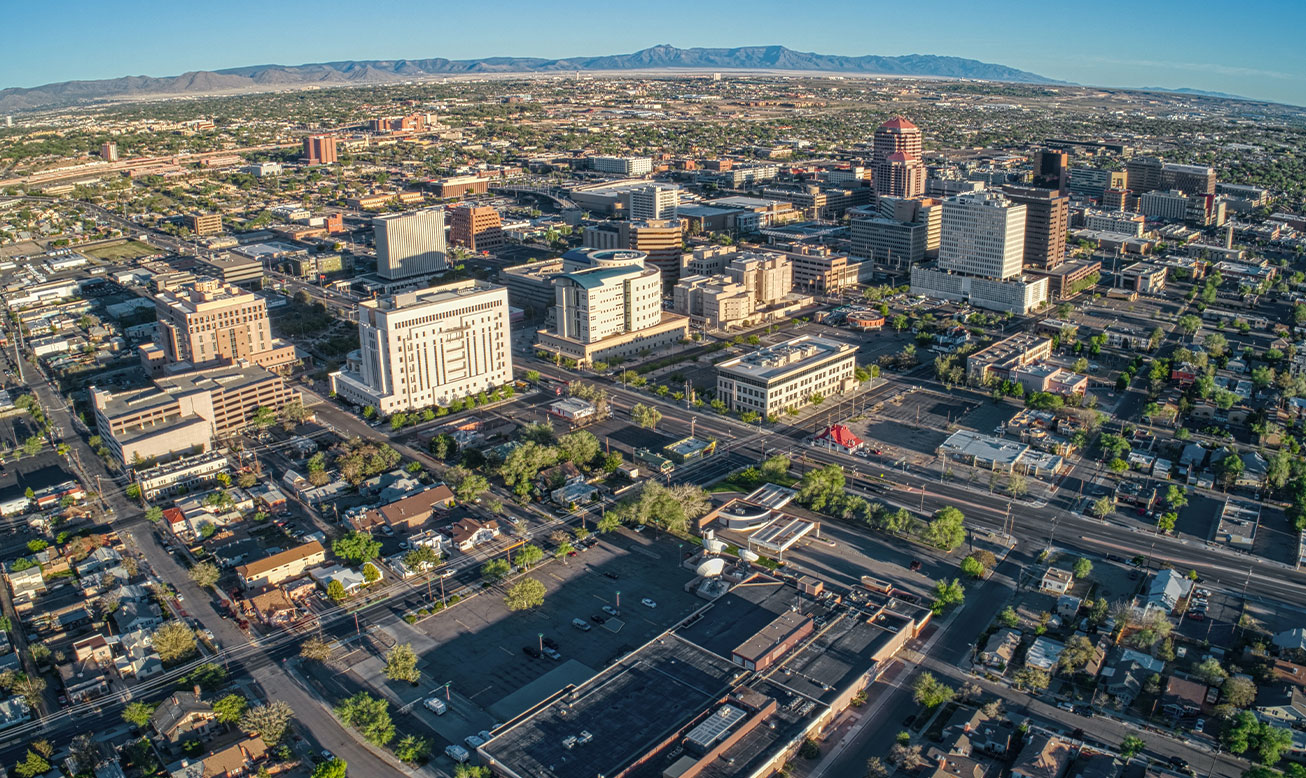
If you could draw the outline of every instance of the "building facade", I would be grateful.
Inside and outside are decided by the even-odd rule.
[[[1025,207],[1024,246],[1022,262],[1025,266],[1042,269],[1052,269],[1064,262],[1069,216],[1069,197],[1056,190],[1028,187],[1017,187],[1009,186],[1004,188],[1005,195],[1012,202]]]
[[[1026,207],[997,192],[983,191],[959,195],[944,201],[938,268],[998,280],[1014,278],[1021,274],[1025,249],[1025,233]]]
[[[448,268],[443,209],[429,209],[410,213],[387,215],[373,219],[378,275],[391,280],[436,273]]]
[[[922,133],[916,125],[902,117],[895,117],[878,127],[873,135],[872,152],[873,185],[876,195],[911,198],[923,195],[925,190],[926,170],[920,158],[922,153]]]
[[[297,358],[295,346],[272,336],[265,301],[262,297],[215,280],[198,280],[158,293],[155,298],[157,324],[154,342],[141,347],[140,354],[147,369],[152,375],[176,366],[196,368],[245,361],[267,368],[278,368],[292,364]]]
[[[620,157],[596,156],[589,159],[591,169],[597,172],[628,176],[644,176],[652,173],[652,159],[647,157]]]
[[[310,135],[303,140],[303,157],[309,165],[323,165],[337,163],[337,157],[336,138],[328,135]]]
[[[345,370],[331,374],[331,387],[339,396],[359,405],[370,405],[385,414],[441,405],[509,383],[513,379],[507,289],[475,280],[388,296],[361,303],[358,308],[360,351],[351,354]]]
[[[450,218],[450,240],[453,245],[463,247],[473,251],[484,251],[502,246],[505,241],[500,214],[497,209],[491,206],[460,206],[449,210]]]
[[[633,220],[647,220],[676,219],[679,200],[679,188],[663,185],[651,185],[630,190],[629,195],[629,218]]]

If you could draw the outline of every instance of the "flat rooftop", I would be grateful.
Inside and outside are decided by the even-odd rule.
[[[500,285],[477,280],[427,288],[407,292],[403,292],[373,300],[362,301],[359,306],[385,311],[399,311],[426,305],[437,304],[490,292],[506,288]]]
[[[534,778],[593,778],[600,775],[615,775],[726,696],[741,670],[731,662],[670,634],[642,647],[572,691],[562,693],[551,703],[500,733],[480,750],[493,762],[506,767],[511,775]],[[581,736],[582,731],[590,734],[589,742],[568,747],[563,740]]]
[[[852,345],[819,337],[803,335],[797,338],[757,350],[739,357],[728,360],[717,365],[718,371],[733,375],[742,376],[768,382],[780,379],[790,374],[810,368],[830,359],[843,357],[852,358],[856,350]]]
[[[975,458],[981,461],[998,463],[1010,466],[1015,464],[1029,449],[1028,445],[984,435],[968,430],[958,430],[946,439],[940,448],[946,452]]]

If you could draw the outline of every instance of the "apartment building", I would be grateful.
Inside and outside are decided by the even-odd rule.
[[[222,232],[222,218],[220,213],[195,213],[182,216],[182,225],[189,229],[197,236],[202,236],[218,234]]]
[[[378,275],[384,279],[393,280],[437,273],[448,268],[444,216],[444,209],[434,208],[410,213],[381,216],[373,219]]]
[[[649,220],[676,219],[679,202],[679,187],[660,184],[656,184],[629,190],[629,218],[633,220]]]
[[[358,309],[360,350],[349,355],[345,369],[330,375],[332,391],[356,405],[371,406],[383,414],[441,405],[511,382],[512,366],[507,288],[479,281],[468,281],[382,297],[362,302]]]
[[[1084,214],[1084,228],[1091,230],[1123,234],[1138,238],[1143,236],[1145,225],[1145,219],[1142,214],[1122,211],[1109,211],[1087,210]]]
[[[1152,220],[1177,222],[1185,220],[1188,214],[1190,197],[1186,194],[1178,190],[1158,191],[1148,191],[1140,196],[1139,209],[1144,216]]]
[[[337,162],[337,142],[335,137],[324,135],[310,135],[303,140],[303,157],[308,165],[322,165],[333,164]]]
[[[155,297],[157,324],[154,342],[140,346],[139,352],[143,365],[152,376],[167,370],[188,369],[243,361],[271,369],[288,366],[298,359],[295,346],[272,336],[268,319],[266,299],[220,281],[205,279],[192,281],[159,292]]]
[[[259,366],[242,363],[212,368],[155,379],[153,388],[111,393],[93,386],[89,388],[97,430],[105,445],[124,464],[150,459],[169,460],[181,454],[207,451],[213,438],[225,437],[244,429],[259,408],[278,411],[298,396],[286,386],[282,377]]]
[[[460,206],[449,210],[450,220],[450,241],[453,245],[463,247],[472,251],[486,251],[503,245],[505,241],[500,214],[497,209],[491,206]]]
[[[724,401],[731,410],[756,412],[765,416],[808,404],[814,395],[826,397],[844,392],[854,387],[855,356],[856,348],[849,344],[813,336],[802,336],[728,360],[717,365],[717,397]]]
[[[244,588],[251,591],[277,585],[303,575],[309,569],[325,562],[325,548],[317,541],[310,542],[237,567],[236,572]]]
[[[563,258],[565,272],[553,278],[555,298],[551,327],[538,331],[537,348],[586,365],[613,356],[629,356],[644,350],[671,345],[687,335],[686,317],[662,312],[662,273],[657,267],[646,265],[647,257],[644,253],[630,250],[592,249],[588,251],[570,252]]]

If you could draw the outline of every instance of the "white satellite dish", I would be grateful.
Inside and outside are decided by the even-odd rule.
[[[726,542],[713,538],[705,541],[704,546],[708,552],[718,554],[723,553],[727,546]]]
[[[719,576],[723,573],[725,565],[725,560],[718,557],[709,559],[700,564],[696,569],[696,574],[700,576],[710,578]]]
[[[750,563],[758,561],[760,555],[756,552],[750,549],[741,549],[738,556],[743,560]]]

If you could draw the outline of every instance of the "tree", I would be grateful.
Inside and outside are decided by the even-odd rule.
[[[389,680],[406,681],[415,685],[420,681],[421,673],[417,666],[418,658],[410,642],[396,645],[387,652],[385,659],[384,673]]]
[[[267,407],[259,406],[254,410],[249,419],[249,424],[259,429],[267,429],[276,423],[277,419],[276,412]]]
[[[145,510],[145,518],[152,523],[157,523],[162,519],[163,513],[162,508],[158,506],[151,506]]]
[[[955,690],[939,681],[934,675],[928,672],[922,672],[917,678],[913,685],[913,700],[929,710],[951,701],[955,696]]]
[[[1273,766],[1279,762],[1283,753],[1291,747],[1293,742],[1292,731],[1286,728],[1273,726],[1266,722],[1262,722],[1258,731],[1254,746],[1259,761],[1266,765]]]
[[[220,576],[220,572],[216,565],[211,562],[206,561],[202,561],[197,563],[189,570],[188,575],[190,579],[200,587],[205,588],[214,586],[218,581]]]
[[[1204,683],[1209,686],[1219,686],[1224,683],[1228,676],[1227,672],[1223,669],[1218,660],[1213,657],[1209,657],[1195,666],[1193,670],[1193,675]]]
[[[960,567],[961,571],[966,575],[971,578],[977,579],[982,578],[986,571],[982,563],[977,560],[974,556],[967,556],[962,561]]]
[[[511,571],[511,566],[506,559],[496,558],[488,561],[482,566],[481,571],[482,577],[487,581],[492,583],[504,579]]]
[[[1174,530],[1179,515],[1173,511],[1167,511],[1158,515],[1157,520],[1157,528],[1159,532],[1168,533]]]
[[[543,584],[532,578],[525,578],[514,585],[509,589],[505,598],[505,603],[510,611],[518,611],[527,610],[538,607],[543,604],[547,590]]]
[[[641,404],[635,404],[631,410],[631,417],[634,422],[643,428],[656,429],[657,424],[662,420],[662,413],[655,408]]]
[[[1199,317],[1191,314],[1187,314],[1178,318],[1177,327],[1184,335],[1192,337],[1201,327],[1201,321]]]
[[[1019,617],[1015,610],[1010,606],[1006,606],[997,616],[999,623],[1008,628],[1015,628],[1019,622]]]
[[[1041,669],[1027,666],[1016,672],[1013,678],[1018,688],[1033,694],[1038,694],[1045,691],[1050,681],[1049,673]]]
[[[911,745],[904,743],[896,743],[891,748],[888,754],[888,760],[901,769],[909,771],[913,770],[925,763],[925,760],[921,753],[922,749],[919,745]]]
[[[950,552],[961,545],[965,541],[964,514],[958,509],[952,506],[946,506],[936,512],[926,528],[924,535],[925,540],[933,545]]]
[[[539,546],[533,544],[529,544],[524,546],[518,551],[513,560],[515,565],[528,569],[541,561],[545,555],[543,551]]]
[[[182,621],[172,620],[164,624],[153,633],[152,642],[155,651],[164,663],[168,664],[182,660],[196,653],[197,649],[194,631]]]
[[[1221,739],[1226,750],[1234,754],[1242,754],[1252,746],[1260,730],[1260,723],[1254,714],[1249,711],[1239,711],[1226,726]]]
[[[343,724],[356,730],[368,741],[378,746],[384,746],[394,738],[395,730],[388,709],[388,703],[383,699],[373,697],[364,691],[347,698],[335,708],[336,716]]]
[[[865,778],[887,778],[888,774],[888,769],[879,757],[872,757],[867,760],[865,768]]]
[[[248,701],[244,696],[232,693],[218,700],[211,705],[217,720],[223,724],[232,725],[238,723],[248,707]]]
[[[1089,510],[1092,515],[1100,519],[1104,518],[1114,510],[1114,500],[1108,495],[1104,495],[1092,503]]]
[[[964,590],[959,580],[955,578],[951,581],[941,580],[934,585],[934,601],[932,606],[936,613],[964,602]]]
[[[22,778],[33,778],[44,774],[49,771],[51,766],[48,760],[32,749],[29,748],[23,761],[18,763],[15,767],[15,773]]]
[[[429,754],[431,747],[431,742],[425,738],[416,735],[411,734],[403,736],[394,747],[393,750],[397,758],[406,763],[415,764],[424,760]]]
[[[1230,451],[1215,465],[1216,479],[1219,484],[1227,490],[1233,486],[1244,471],[1244,464],[1240,456],[1235,452]]]
[[[601,534],[605,534],[615,530],[621,526],[621,522],[619,516],[614,512],[605,514],[596,524],[596,531]]]
[[[299,654],[301,658],[314,661],[323,662],[330,658],[331,654],[330,644],[321,638],[317,637],[309,637],[301,646]]]
[[[481,765],[473,765],[465,763],[455,765],[454,778],[492,778],[492,774],[489,767]]]
[[[333,758],[325,762],[320,763],[314,767],[311,778],[346,778],[347,774],[347,763],[337,757]]]
[[[1234,676],[1226,680],[1222,687],[1221,701],[1237,708],[1245,708],[1253,702],[1257,693],[1257,689],[1254,683],[1247,678]]]
[[[835,464],[830,464],[804,473],[799,483],[797,499],[800,503],[815,511],[820,511],[844,494],[846,481],[842,466]]]
[[[259,736],[270,749],[281,741],[294,715],[293,709],[284,701],[275,701],[267,705],[251,707],[243,715],[240,722],[242,728]]]
[[[382,574],[379,568],[373,562],[366,562],[362,567],[363,578],[365,585],[371,585],[382,578]]]
[[[449,471],[449,480],[454,484],[453,489],[456,497],[460,503],[467,504],[473,503],[491,488],[489,482],[484,476],[457,466]]]
[[[1121,756],[1127,760],[1132,758],[1143,751],[1146,746],[1146,742],[1133,734],[1124,736],[1120,748]]]
[[[151,717],[154,710],[154,705],[140,701],[134,701],[125,705],[122,715],[123,720],[137,727],[143,727],[147,725]]]
[[[1085,557],[1080,557],[1075,562],[1073,568],[1073,574],[1076,579],[1082,579],[1086,578],[1091,574],[1093,567],[1092,561]]]
[[[598,439],[591,433],[584,430],[566,434],[559,437],[558,442],[562,460],[570,461],[579,466],[588,464],[596,458],[600,451],[600,445]]]
[[[1084,668],[1094,658],[1096,650],[1091,641],[1083,635],[1076,634],[1067,639],[1064,650],[1059,657],[1057,666],[1059,671],[1068,674],[1072,674]]]
[[[334,554],[344,560],[357,564],[371,560],[379,556],[381,548],[381,542],[372,538],[370,534],[358,531],[351,531],[335,539],[332,544],[332,550]]]
[[[423,571],[433,567],[440,562],[441,557],[434,547],[426,545],[421,545],[405,553],[402,559],[405,566],[416,571]]]

